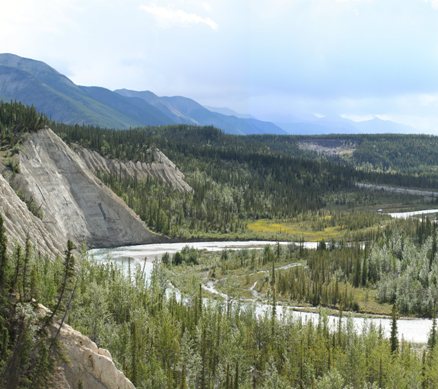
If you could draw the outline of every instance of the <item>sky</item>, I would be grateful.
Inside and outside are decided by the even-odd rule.
[[[277,122],[291,122],[305,118],[337,115],[355,120],[364,120],[376,117],[405,123],[419,130],[438,130],[438,0],[151,0],[0,0],[0,52],[7,52],[44,61],[79,84],[152,91],[159,95],[181,95],[193,98],[203,104],[215,107],[228,107],[238,112]]]

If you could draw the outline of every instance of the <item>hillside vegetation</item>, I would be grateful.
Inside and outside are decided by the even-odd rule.
[[[336,209],[340,207],[348,210],[352,207],[361,207],[376,210],[386,204],[398,205],[426,202],[420,197],[397,195],[361,190],[354,185],[358,182],[365,182],[433,188],[438,182],[437,175],[413,173],[403,166],[391,172],[379,170],[377,166],[366,169],[352,158],[329,157],[298,148],[298,141],[302,141],[302,137],[282,136],[251,136],[243,137],[227,135],[211,127],[176,126],[139,128],[122,132],[91,127],[68,126],[57,124],[56,128],[60,136],[70,143],[78,143],[107,157],[135,161],[150,161],[150,147],[159,147],[183,172],[189,185],[194,189],[193,193],[181,194],[155,180],[126,179],[117,175],[101,174],[100,178],[118,194],[155,230],[173,236],[204,236],[253,237],[284,238],[284,231],[291,231],[290,236],[296,239],[307,235],[305,229],[290,229],[285,226],[300,215],[310,212],[308,222],[313,224],[315,218],[323,219],[318,215],[324,207],[329,218],[339,222]],[[330,225],[335,230],[315,236],[321,238],[341,238],[348,233],[343,223]],[[260,228],[260,224],[251,224],[259,219],[276,220],[282,223],[278,229]],[[380,143],[380,137],[359,136],[349,139],[350,144],[369,142]],[[406,139],[401,135],[396,141],[403,143]],[[336,145],[341,141],[335,138],[330,141]]]
[[[306,230],[323,237],[325,231],[363,232],[354,242],[321,241],[316,251],[305,250],[303,245],[271,248],[250,252],[208,254],[187,248],[155,265],[150,280],[144,272],[145,264],[123,270],[113,263],[99,263],[88,259],[68,241],[63,258],[49,258],[33,249],[35,243],[28,239],[24,247],[7,240],[3,220],[0,215],[0,386],[10,389],[57,387],[53,383],[56,362],[63,357],[62,349],[48,327],[56,321],[67,322],[91,338],[99,346],[110,350],[117,364],[138,388],[318,388],[434,388],[438,386],[438,354],[435,319],[427,346],[409,344],[397,338],[397,314],[435,317],[438,283],[436,225],[427,219],[394,222],[366,207],[376,206],[376,201],[406,199],[400,195],[374,193],[355,188],[357,180],[376,180],[391,177],[429,184],[436,179],[432,172],[427,178],[414,175],[399,163],[396,173],[378,172],[377,164],[368,170],[348,159],[323,156],[297,148],[296,139],[265,136],[244,138],[226,135],[216,129],[186,126],[134,129],[125,132],[51,123],[63,139],[98,152],[105,157],[124,160],[151,162],[151,148],[158,147],[181,168],[194,192],[182,192],[154,179],[123,178],[114,173],[101,177],[154,229],[182,238],[198,234],[227,237],[234,236],[248,237],[247,222],[258,228]],[[279,301],[296,303],[312,308],[325,307],[339,312],[352,311],[392,313],[391,338],[385,338],[382,329],[370,326],[358,333],[350,319],[330,328],[326,312],[321,310],[319,323],[277,320],[276,308]],[[14,104],[0,105],[2,125],[2,152],[9,154],[24,147],[25,141],[44,120],[33,109]],[[256,293],[270,306],[263,315],[257,315],[254,309],[205,299],[203,281],[210,281],[233,298],[239,298],[239,292]],[[183,291],[183,299],[169,293],[169,279]],[[37,303],[46,305],[51,311],[39,317]],[[359,204],[366,209],[353,210]]]
[[[149,225],[166,234],[187,236],[188,232],[225,233],[244,232],[246,220],[262,218],[287,218],[308,210],[316,210],[324,206],[323,195],[353,187],[353,170],[343,163],[302,157],[295,143],[289,143],[277,151],[277,138],[253,137],[249,138],[226,135],[214,128],[186,126],[136,129],[122,132],[105,130],[88,127],[72,127],[57,125],[57,132],[68,142],[79,143],[106,156],[126,160],[143,161],[149,158],[148,148],[155,145],[166,154],[184,173],[193,193],[181,194],[155,181],[124,180],[114,175],[101,177],[115,192],[124,197],[126,201]]]
[[[372,327],[358,334],[350,321],[335,330],[329,330],[327,317],[323,314],[318,325],[277,321],[272,313],[257,318],[252,311],[235,309],[219,304],[201,304],[202,291],[192,295],[187,303],[172,297],[166,298],[164,277],[159,267],[155,268],[150,282],[146,282],[140,267],[128,275],[113,265],[100,265],[72,255],[70,243],[64,260],[49,261],[33,253],[30,242],[25,250],[17,246],[12,256],[6,255],[6,241],[0,217],[0,327],[2,335],[0,346],[0,386],[8,389],[57,387],[53,382],[54,364],[57,358],[62,358],[62,348],[56,347],[56,340],[46,330],[53,317],[65,320],[88,335],[100,346],[109,348],[119,365],[138,388],[181,388],[202,387],[241,388],[333,388],[337,387],[406,388],[418,387],[433,388],[437,385],[438,350],[435,337],[431,337],[429,347],[420,352],[407,343],[385,339],[378,328]],[[35,311],[35,300],[53,308],[53,314],[39,319]],[[19,300],[11,300],[11,291]]]

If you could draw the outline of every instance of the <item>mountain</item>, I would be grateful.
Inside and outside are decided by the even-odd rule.
[[[138,92],[125,89],[115,91],[123,96],[132,98],[136,97],[141,99],[159,109],[164,114],[170,115],[171,114],[175,115],[182,123],[202,125],[211,125],[218,128],[223,129],[228,133],[241,135],[246,134],[287,134],[284,130],[272,123],[259,120],[252,118],[247,118],[224,114],[210,110],[193,100],[182,96],[166,97],[159,97],[149,91]]]
[[[336,134],[347,134],[400,133],[412,133],[412,128],[402,124],[386,120],[383,120],[376,117],[370,120],[362,121],[354,121],[334,115],[287,123],[279,123],[279,125],[290,134],[303,135]]]
[[[48,65],[43,62],[20,57],[12,54],[0,54],[0,100],[7,101],[16,100],[28,105],[34,105],[38,111],[45,113],[53,120],[70,124],[86,124],[104,127],[124,129],[131,127],[151,125],[192,124],[201,125],[212,125],[228,133],[239,134],[285,134],[283,130],[274,124],[251,118],[243,118],[211,111],[193,100],[183,97],[159,97],[149,91],[141,92],[125,90],[113,91],[99,87],[87,87],[77,85]]]
[[[250,118],[254,118],[253,116],[246,114],[242,114],[226,107],[216,107],[206,106],[204,107],[213,112],[216,112],[225,115],[231,116],[235,116],[241,118],[246,118],[244,119]]]
[[[378,118],[374,118],[366,121],[357,122],[355,123],[357,128],[361,130],[361,132],[366,133],[411,133],[414,131],[411,127],[395,122],[387,120],[383,120]]]

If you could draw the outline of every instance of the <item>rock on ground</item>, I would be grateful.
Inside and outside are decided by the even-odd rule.
[[[80,387],[90,389],[132,389],[135,387],[128,378],[121,371],[117,369],[108,350],[100,348],[87,337],[83,335],[69,326],[64,324],[60,333],[60,340],[62,349],[68,361],[58,368],[72,389]]]
[[[63,324],[58,336],[59,350],[63,358],[57,358],[57,361],[50,389],[75,389],[79,388],[88,389],[136,389],[131,381],[116,367],[108,350],[100,348],[92,341],[87,337],[67,324]],[[39,315],[42,317],[50,312],[47,308],[40,304],[38,306]],[[59,323],[55,322],[50,329],[53,337],[59,329]]]

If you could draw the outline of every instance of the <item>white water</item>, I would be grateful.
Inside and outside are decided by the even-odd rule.
[[[231,250],[236,250],[248,248],[255,249],[261,249],[268,244],[275,244],[278,242],[255,241],[216,241],[212,242],[197,242],[175,243],[151,244],[131,246],[126,246],[108,249],[93,249],[88,252],[96,258],[110,255],[114,258],[130,258],[143,261],[144,258],[152,259],[160,257],[166,253],[173,254],[181,250],[186,246],[200,250],[214,251]],[[314,249],[317,247],[317,242],[303,242],[303,248]],[[279,242],[282,245],[290,244],[292,242]]]
[[[438,213],[438,209],[426,209],[428,210],[414,211],[403,212],[387,213],[392,217],[398,219],[406,219],[413,216],[427,214],[431,214]]]
[[[121,247],[110,249],[93,249],[88,252],[95,260],[102,261],[110,260],[123,265],[128,261],[133,264],[138,264],[144,267],[146,275],[150,277],[153,267],[153,261],[166,253],[173,254],[187,246],[210,251],[249,249],[261,249],[267,244],[276,244],[276,242],[254,241],[234,242],[198,242],[142,245]],[[428,319],[398,319],[398,333],[400,338],[415,343],[426,343],[433,322]],[[276,310],[278,317],[284,319],[290,318],[295,319],[300,319],[304,322],[309,321],[317,323],[319,319],[319,313],[297,311],[298,307],[279,305]],[[351,317],[354,327],[360,331],[372,324],[377,327],[381,326],[386,337],[390,335],[391,320],[387,318],[381,318],[373,317],[369,318],[357,317]],[[263,315],[272,313],[272,305],[258,301],[246,299],[248,300],[240,300],[241,307],[249,306],[253,307],[257,315]],[[229,301],[229,296],[216,290],[214,283],[210,282],[203,286],[204,289]],[[339,318],[329,315],[329,325],[333,330],[337,327]],[[304,247],[314,250],[318,244],[314,242],[305,242]],[[179,291],[173,288],[172,292],[181,297]],[[291,242],[279,242],[284,246]]]

